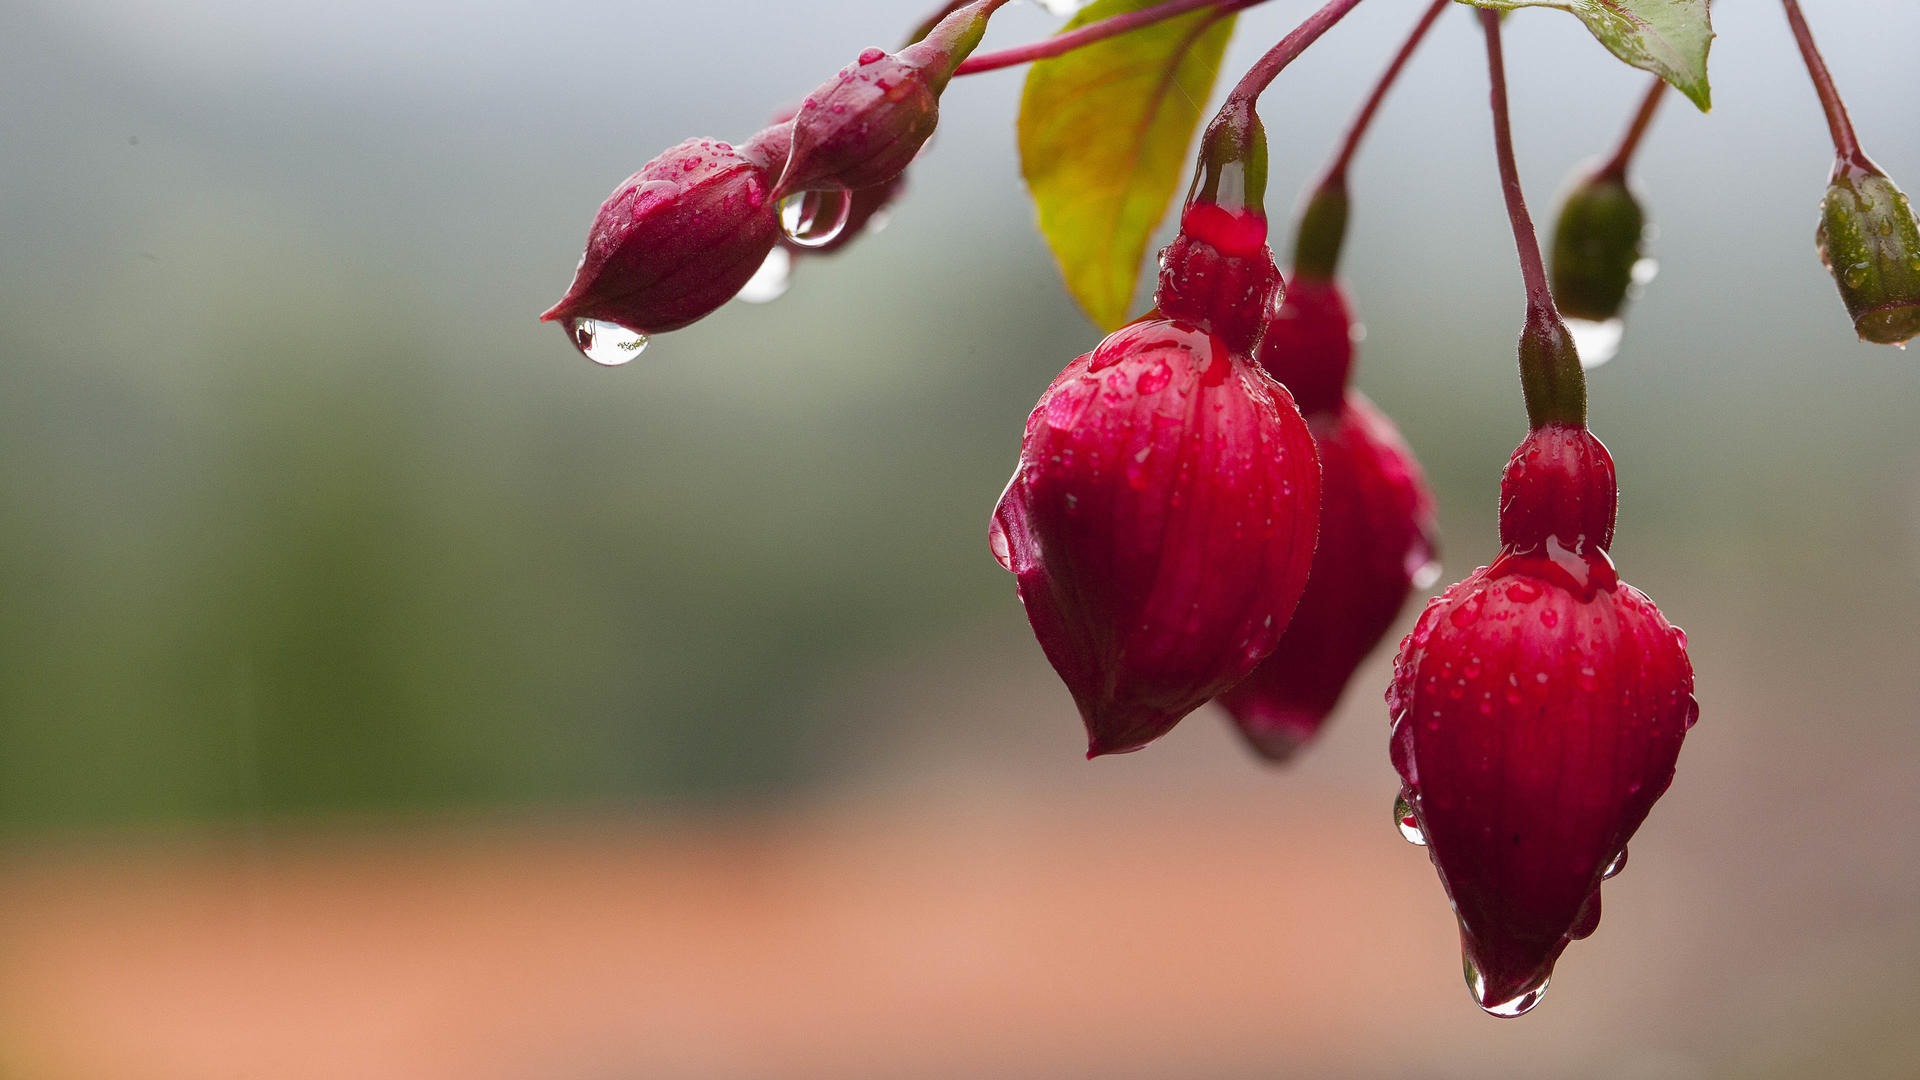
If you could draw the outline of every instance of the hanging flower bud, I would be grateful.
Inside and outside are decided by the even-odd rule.
[[[1347,389],[1355,330],[1341,289],[1335,282],[1298,274],[1259,348],[1261,364],[1292,391],[1310,428],[1322,468],[1321,531],[1308,583],[1289,628],[1272,653],[1243,681],[1218,698],[1255,751],[1272,760],[1286,760],[1319,731],[1357,668],[1385,635],[1421,574],[1428,573],[1435,553],[1434,503],[1417,463],[1392,423],[1363,396]]]
[[[1062,371],[1029,416],[1018,466],[995,511],[990,537],[996,558],[1013,573],[1035,635],[1078,704],[1089,734],[1089,757],[1138,749],[1167,731],[1183,716],[1245,676],[1280,638],[1305,586],[1318,526],[1321,479],[1310,436],[1289,394],[1252,361],[1247,352],[1273,306],[1278,275],[1238,191],[1231,206],[1198,197],[1182,219],[1205,232],[1184,231],[1164,253],[1160,312],[1121,329]],[[1248,263],[1266,260],[1266,276]]]
[[[1171,728],[1184,715],[1244,677],[1281,637],[1306,582],[1317,529],[1320,479],[1311,438],[1287,392],[1213,334],[1173,320],[1147,319],[1123,328],[1068,366],[1045,392],[1028,420],[1018,466],[993,515],[992,544],[997,560],[1014,574],[1035,635],[1079,707],[1089,733],[1089,756],[1139,749]]]
[[[662,153],[621,184],[603,204],[589,232],[586,249],[569,290],[541,319],[562,322],[577,348],[602,363],[620,362],[600,356],[596,337],[607,323],[633,332],[642,346],[646,335],[681,328],[709,314],[735,295],[762,264],[781,232],[772,197],[773,172],[765,155],[709,139],[690,139]]]
[[[1502,481],[1501,556],[1431,602],[1401,647],[1389,693],[1392,758],[1404,784],[1396,817],[1408,838],[1425,844],[1458,918],[1468,983],[1482,1007],[1498,1016],[1518,1016],[1539,1001],[1561,951],[1599,925],[1601,882],[1620,869],[1630,839],[1671,781],[1682,739],[1698,715],[1685,638],[1644,595],[1619,580],[1608,556],[1616,505],[1613,463],[1604,446],[1581,426],[1551,422],[1535,428],[1514,453]]]
[[[1907,196],[1876,166],[1863,158],[1838,163],[1825,197],[1816,239],[1821,258],[1834,278],[1861,340],[1882,344],[1903,344],[1920,333],[1920,227]]]
[[[781,195],[817,189],[855,190],[889,184],[914,159],[937,126],[939,98],[955,70],[982,40],[990,14],[1006,0],[979,0],[941,19],[922,39],[894,54],[872,47],[807,97],[796,114],[792,150],[778,185]]]
[[[1647,217],[1623,173],[1604,168],[1583,178],[1568,193],[1560,208],[1551,248],[1551,289],[1561,313],[1568,318],[1604,323],[1620,317],[1635,281],[1635,269],[1642,259]]]

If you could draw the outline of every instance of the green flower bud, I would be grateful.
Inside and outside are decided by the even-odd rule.
[[[1568,317],[1602,323],[1620,316],[1633,283],[1635,266],[1641,258],[1646,219],[1641,207],[1623,176],[1605,171],[1588,176],[1571,190],[1561,207],[1552,243],[1551,288],[1561,312]]]
[[[1868,162],[1850,162],[1838,167],[1826,194],[1816,238],[1822,260],[1834,278],[1860,338],[1874,343],[1899,345],[1920,334],[1920,227],[1907,196],[1883,173]]]

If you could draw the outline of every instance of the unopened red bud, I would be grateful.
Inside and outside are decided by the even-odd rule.
[[[1822,260],[1832,274],[1860,339],[1881,344],[1903,344],[1920,333],[1920,227],[1907,196],[1879,169],[1865,162],[1843,163],[1837,169],[1825,197],[1816,238]]]
[[[853,190],[884,185],[895,179],[918,154],[937,126],[940,95],[957,67],[982,39],[990,13],[1002,3],[983,0],[955,11],[937,23],[925,37],[895,54],[872,47],[807,97],[796,115],[792,151],[777,185],[782,195],[826,187]]]
[[[772,196],[772,172],[763,157],[711,139],[691,139],[666,151],[623,182],[603,204],[590,229],[585,251],[568,293],[540,318],[563,323],[577,347],[600,362],[618,362],[596,356],[593,324],[614,324],[642,336],[677,329],[704,317],[732,298],[760,267],[780,234]]]
[[[1407,837],[1425,845],[1457,915],[1468,983],[1481,1007],[1498,1016],[1517,1016],[1537,1003],[1564,948],[1599,925],[1601,883],[1618,871],[1631,838],[1671,782],[1683,737],[1698,716],[1685,638],[1645,595],[1618,580],[1604,546],[1612,528],[1613,468],[1604,448],[1583,430],[1548,428],[1533,431],[1511,461],[1503,485],[1502,556],[1432,601],[1402,645],[1387,700],[1392,717],[1391,755],[1403,785],[1397,817]]]
[[[1089,735],[1089,756],[1139,749],[1164,733],[1186,714],[1244,677],[1284,633],[1308,577],[1319,519],[1320,473],[1311,436],[1286,390],[1215,336],[1180,322],[1150,318],[1124,327],[1066,368],[1043,395],[1028,421],[1018,466],[994,514],[990,537],[996,558],[1013,572],[1034,633],[1078,705]]]
[[[1266,759],[1285,761],[1320,731],[1356,670],[1386,634],[1415,584],[1432,585],[1436,542],[1433,501],[1420,470],[1394,425],[1361,394],[1345,396],[1335,410],[1306,415],[1322,467],[1321,531],[1308,582],[1291,624],[1271,654],[1244,680],[1219,698],[1251,746]]]
[[[1273,652],[1243,681],[1219,699],[1252,747],[1270,760],[1286,760],[1319,732],[1360,663],[1380,643],[1414,585],[1430,585],[1435,551],[1434,504],[1418,465],[1390,420],[1347,385],[1354,349],[1355,326],[1341,287],[1332,280],[1298,272],[1259,346],[1259,363],[1292,391],[1312,434],[1322,466],[1321,530],[1310,577],[1294,619]]]
[[[1501,543],[1511,550],[1541,550],[1551,541],[1575,552],[1611,548],[1617,515],[1617,485],[1613,460],[1603,444],[1584,427],[1554,423],[1530,432],[1513,454],[1502,476],[1499,528]]]
[[[1620,316],[1628,299],[1643,252],[1647,217],[1623,175],[1604,170],[1586,177],[1569,191],[1559,211],[1551,249],[1551,287],[1558,307],[1564,316],[1602,324]]]

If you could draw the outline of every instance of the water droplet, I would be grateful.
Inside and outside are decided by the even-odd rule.
[[[1616,356],[1624,336],[1624,321],[1616,317],[1603,322],[1572,318],[1565,320],[1568,329],[1573,338],[1583,369],[1592,369],[1604,364]]]
[[[997,563],[1010,573],[1014,571],[1008,534],[997,513],[991,519],[989,529],[990,549]]]
[[[786,249],[777,246],[770,251],[760,267],[736,295],[736,299],[751,304],[766,304],[778,299],[788,290],[791,278],[792,258]]]
[[[861,52],[857,58],[859,66],[868,66],[879,61],[887,56],[886,51],[875,47],[869,47]]]
[[[1462,602],[1449,613],[1449,618],[1454,626],[1464,629],[1472,625],[1479,617],[1483,601],[1482,596],[1476,592],[1465,597]]]
[[[1610,879],[1618,875],[1627,865],[1628,857],[1627,850],[1624,846],[1621,850],[1602,872],[1602,880]]]
[[[1431,588],[1440,581],[1444,570],[1440,561],[1432,557],[1423,544],[1409,551],[1406,564],[1412,587],[1417,591],[1424,591]]]
[[[1486,997],[1486,981],[1470,958],[1463,958],[1464,975],[1476,1001],[1484,1011],[1493,1016],[1503,1018],[1515,1018],[1525,1014],[1538,1004],[1548,989],[1549,980],[1543,977],[1538,985],[1509,1000],[1501,1002],[1489,1002]]]
[[[1674,640],[1679,647],[1684,650],[1688,647],[1689,641],[1687,634],[1682,628],[1676,626],[1672,627]]]
[[[1404,790],[1395,800],[1393,813],[1396,827],[1406,841],[1417,846],[1425,847],[1427,842]]]
[[[798,192],[783,198],[778,206],[782,230],[791,242],[801,247],[816,248],[829,244],[843,232],[850,217],[852,205],[851,194],[845,187]]]
[[[612,367],[627,364],[640,354],[648,345],[648,336],[611,322],[585,318],[574,318],[567,325],[569,340],[581,354],[596,364]]]

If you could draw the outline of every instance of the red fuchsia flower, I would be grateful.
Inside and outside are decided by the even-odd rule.
[[[1685,636],[1640,592],[1620,581],[1606,552],[1614,533],[1616,490],[1613,464],[1604,446],[1581,426],[1553,422],[1534,429],[1515,452],[1502,479],[1501,556],[1431,602],[1400,649],[1388,698],[1393,724],[1390,751],[1404,785],[1395,817],[1410,839],[1425,843],[1458,917],[1467,980],[1481,1006],[1496,1015],[1517,1016],[1537,1002],[1563,949],[1598,927],[1601,883],[1623,865],[1627,843],[1672,779],[1682,739],[1698,715]]]
[[[1318,525],[1321,480],[1311,438],[1289,394],[1251,361],[1250,352],[1273,309],[1280,279],[1265,245],[1265,221],[1256,208],[1219,205],[1208,187],[1189,204],[1180,236],[1166,249],[1156,312],[1116,332],[1057,376],[1028,419],[1018,466],[994,513],[990,537],[996,558],[1013,573],[1035,635],[1076,701],[1089,732],[1089,757],[1139,749],[1171,728],[1183,716],[1246,675],[1280,638],[1305,586]]]
[[[1261,364],[1292,391],[1311,431],[1323,472],[1320,536],[1309,580],[1291,624],[1272,653],[1243,681],[1218,697],[1254,750],[1270,760],[1284,761],[1318,733],[1359,665],[1385,635],[1421,573],[1426,572],[1435,554],[1434,503],[1418,465],[1390,420],[1347,384],[1353,356],[1354,326],[1342,288],[1332,280],[1303,271],[1296,275],[1258,350]]]
[[[778,140],[778,129],[769,129],[741,149],[712,139],[691,139],[664,152],[619,185],[601,207],[589,232],[585,252],[567,294],[540,318],[562,323],[579,349],[594,357],[598,324],[614,324],[641,336],[682,328],[712,312],[734,296],[761,265],[781,234],[773,197],[773,180],[780,163],[763,153],[769,139]]]

